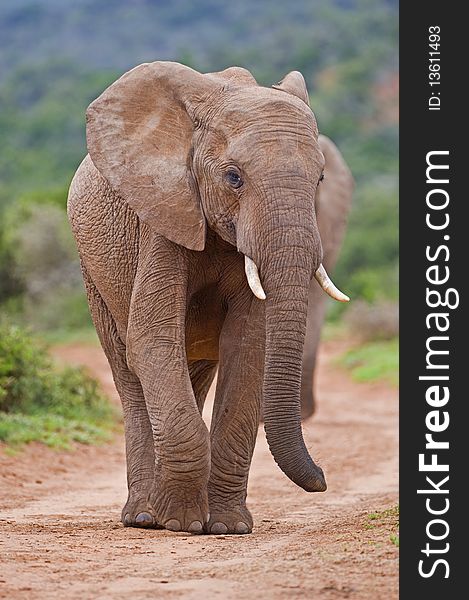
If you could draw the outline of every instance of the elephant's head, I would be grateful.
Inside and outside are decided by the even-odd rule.
[[[123,76],[90,105],[87,114],[87,138],[90,155],[95,165],[113,187],[154,231],[191,250],[204,250],[207,226],[244,254],[249,285],[256,296],[265,301],[266,321],[266,354],[264,388],[264,419],[267,438],[275,460],[288,477],[308,491],[323,491],[326,487],[322,471],[309,456],[302,437],[300,417],[300,384],[309,285],[314,274],[328,294],[342,301],[349,299],[335,288],[322,267],[322,250],[314,209],[315,193],[323,172],[324,158],[319,146],[316,120],[310,108],[304,79],[300,73],[292,72],[271,89],[259,86],[249,72],[239,68],[203,75],[176,63],[156,62],[138,66]]]

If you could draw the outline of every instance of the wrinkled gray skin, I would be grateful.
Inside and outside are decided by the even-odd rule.
[[[319,138],[320,146],[325,158],[324,180],[320,184],[316,197],[316,215],[323,248],[323,264],[329,274],[332,272],[337,260],[346,229],[347,219],[351,205],[354,186],[354,182],[350,171],[338,149],[330,139],[320,134]],[[316,405],[316,393],[314,389],[314,377],[317,353],[322,325],[325,317],[327,297],[319,285],[313,279],[309,292],[306,336],[303,354],[303,364],[301,390],[301,412],[303,420],[314,413]]]
[[[122,401],[124,415],[129,496],[121,515],[125,525],[204,533],[249,533],[254,523],[245,503],[248,473],[257,432],[262,396],[266,434],[274,459],[289,478],[309,492],[326,490],[325,476],[307,452],[301,432],[300,401],[303,350],[310,282],[323,257],[314,208],[315,194],[324,166],[315,118],[310,109],[303,77],[297,72],[290,73],[275,89],[259,87],[250,73],[237,67],[205,76],[176,63],[142,64],[123,76],[90,105],[87,114],[88,153],[71,183],[68,213],[79,250],[91,313]],[[264,302],[254,297],[245,279],[243,254],[255,261],[267,298]],[[218,364],[219,373],[210,434],[201,417],[201,409]]]

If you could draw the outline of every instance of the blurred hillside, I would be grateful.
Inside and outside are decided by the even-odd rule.
[[[69,181],[85,153],[84,111],[91,100],[121,73],[141,62],[160,60],[177,60],[202,71],[220,70],[235,63],[250,69],[259,82],[269,86],[293,68],[304,73],[320,129],[336,141],[350,166],[357,182],[355,202],[345,246],[334,278],[350,295],[374,302],[397,295],[397,252],[398,86],[397,25],[397,0],[295,0],[291,2],[200,0],[2,0],[0,8],[0,302],[11,313],[25,314],[37,312],[43,326],[63,325],[71,328],[87,320],[74,252],[70,244],[64,210]],[[60,287],[64,279],[68,282],[65,290]]]

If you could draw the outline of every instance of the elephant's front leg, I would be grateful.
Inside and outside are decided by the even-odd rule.
[[[252,516],[246,506],[248,476],[259,423],[263,373],[265,335],[262,303],[248,291],[244,301],[229,308],[220,339],[220,357],[218,379],[211,428],[211,471],[208,489],[209,493],[210,517],[206,530],[214,534],[236,533],[242,534],[251,532],[253,524]]]
[[[148,267],[141,258],[135,284],[128,330],[127,357],[130,365],[140,380],[142,387],[153,436],[155,459],[155,485],[151,500],[157,523],[170,530],[201,533],[208,519],[207,485],[210,471],[210,444],[209,433],[200,415],[191,384],[185,349],[185,324],[187,276],[183,255],[171,256],[171,260],[166,260],[159,253],[159,264],[150,263]]]

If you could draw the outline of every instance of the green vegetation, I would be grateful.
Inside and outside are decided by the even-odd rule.
[[[72,175],[86,153],[85,132],[85,111],[88,104],[122,73],[139,63],[156,60],[177,60],[204,72],[221,70],[234,64],[248,68],[262,85],[274,84],[292,69],[304,73],[320,130],[336,141],[351,169],[357,184],[349,227],[334,279],[352,298],[356,309],[331,304],[329,319],[337,328],[344,309],[354,331],[366,332],[371,343],[346,353],[343,362],[358,380],[368,381],[383,377],[397,382],[397,342],[388,339],[396,334],[397,263],[398,79],[398,0],[297,0],[293,3],[242,0],[232,3],[222,0],[175,0],[165,3],[150,0],[93,2],[89,0],[5,0],[0,3],[0,191],[0,319],[26,327],[53,343],[70,337],[89,338],[91,326],[77,256],[65,212],[67,192]],[[115,419],[93,382],[80,371],[70,369],[60,372],[53,369],[49,359],[21,329],[0,327],[0,440],[17,443],[35,439],[54,446],[106,438]]]
[[[397,265],[398,61],[397,50],[398,4],[396,0],[297,0],[294,4],[241,0],[234,5],[223,0],[176,0],[167,4],[145,0],[134,3],[118,0],[101,3],[77,0],[71,4],[55,0],[5,0],[0,7],[0,67],[3,75],[0,87],[0,300],[0,310],[15,321],[41,331],[58,329],[69,331],[90,325],[76,255],[65,217],[66,195],[71,176],[86,152],[84,112],[88,104],[121,73],[140,62],[155,60],[178,60],[202,71],[220,70],[236,63],[250,69],[261,84],[270,85],[295,68],[304,73],[320,129],[335,140],[351,167],[357,184],[350,224],[334,279],[354,300],[362,299],[371,304],[387,299],[395,302],[397,295]],[[338,319],[346,307],[331,304],[330,319]]]
[[[394,506],[384,510],[370,513],[367,515],[367,519],[364,524],[364,529],[369,530],[384,527],[391,531],[389,538],[390,542],[397,547],[399,547],[399,535],[398,531],[399,525],[399,505]]]
[[[15,445],[32,441],[39,441],[54,447],[69,447],[72,442],[91,443],[108,440],[117,421],[116,412],[100,392],[95,381],[81,369],[74,368],[56,369],[43,347],[24,331],[16,327],[0,325],[0,441]]]
[[[99,346],[99,340],[95,328],[91,326],[85,326],[87,327],[77,328],[72,330],[68,329],[55,329],[42,332],[36,336],[43,342],[49,346],[52,345],[60,345],[79,344],[85,346]]]
[[[398,339],[390,339],[392,340],[369,342],[347,351],[339,360],[340,365],[350,370],[354,381],[363,382],[386,381],[393,385],[398,385],[398,371],[399,367],[398,344]]]
[[[23,198],[11,205],[5,212],[3,238],[5,251],[8,255],[8,261],[5,265],[10,281],[14,281],[14,287],[17,293],[5,298],[3,308],[16,322],[31,325],[34,329],[49,330],[59,328],[70,331],[88,326],[90,320],[75,246],[65,212],[62,207],[51,203],[29,202]]]
[[[391,518],[396,518],[396,523],[399,516],[399,504],[389,508],[382,511],[372,512],[367,515],[367,518],[372,521],[390,517]]]

